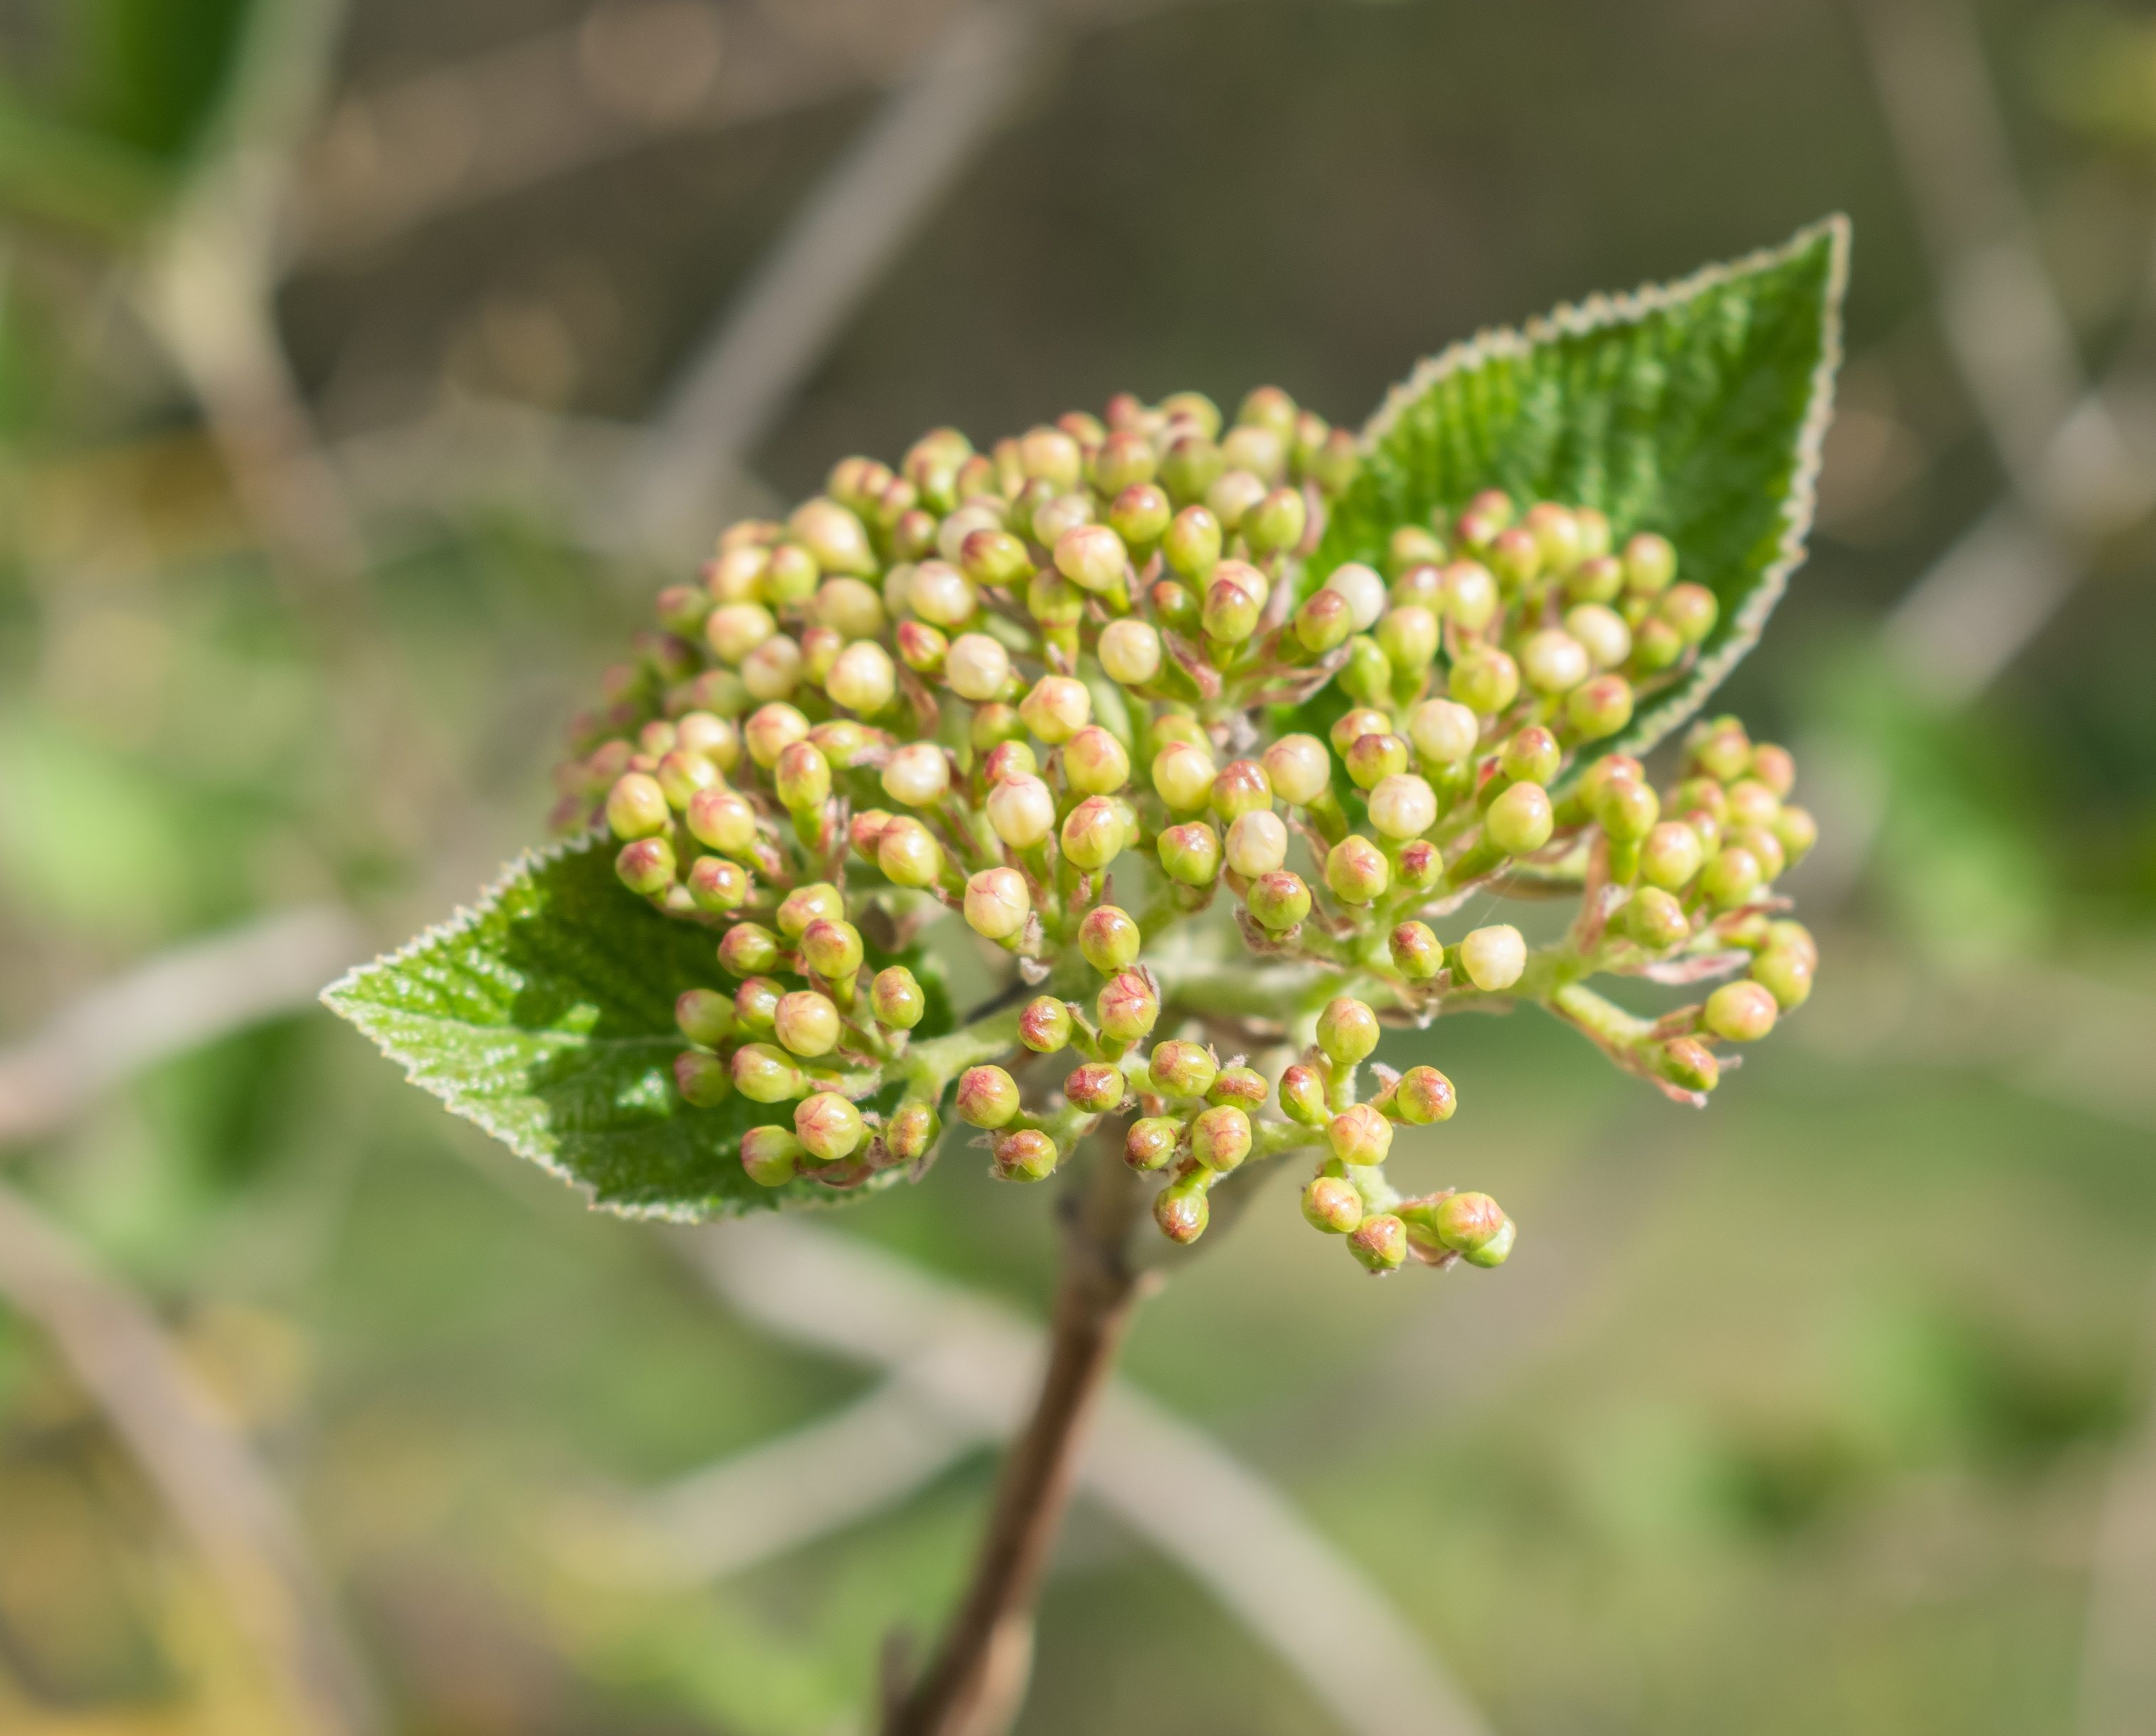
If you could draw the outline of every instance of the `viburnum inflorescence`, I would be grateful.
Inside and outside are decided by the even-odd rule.
[[[1681,577],[1681,552],[1649,525],[1617,529],[1594,508],[1486,491],[1392,532],[1386,565],[1313,566],[1329,507],[1355,478],[1358,444],[1273,388],[1246,398],[1232,427],[1198,393],[1071,414],[978,452],[956,430],[932,431],[897,466],[850,457],[786,521],[732,526],[698,584],[672,587],[560,767],[557,829],[610,828],[622,883],[670,916],[716,931],[713,983],[680,997],[676,1088],[699,1106],[738,1094],[773,1112],[740,1147],[749,1177],[770,1187],[805,1176],[839,1190],[932,1156],[947,1111],[980,1132],[1001,1177],[1040,1180],[1111,1117],[1132,1168],[1160,1175],[1155,1220],[1178,1243],[1204,1233],[1213,1187],[1245,1166],[1294,1151],[1316,1155],[1302,1211],[1370,1270],[1504,1261],[1515,1227],[1486,1194],[1398,1194],[1383,1169],[1395,1129],[1446,1121],[1457,1099],[1444,1073],[1374,1064],[1381,1029],[1519,998],[1537,1001],[1672,1096],[1703,1102],[1734,1045],[1757,1040],[1808,994],[1816,950],[1771,889],[1815,840],[1789,756],[1724,717],[1694,726],[1671,779],[1596,745],[1623,733],[1639,705],[1687,674],[1718,615],[1715,593]],[[905,963],[875,965],[947,909],[1009,958],[1024,1001],[918,1043],[925,991]],[[1443,930],[1479,893],[1577,891],[1578,909],[1563,937],[1532,948],[1511,924]],[[1697,1004],[1644,1020],[1586,987],[1597,973],[1700,984],[1743,970]],[[1190,943],[1191,918],[1231,911],[1241,960]],[[860,1107],[897,1085],[887,1113]]]

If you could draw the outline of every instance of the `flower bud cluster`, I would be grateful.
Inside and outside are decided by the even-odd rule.
[[[1509,923],[1440,937],[1438,924],[1480,889],[1594,876],[1585,945],[1595,968],[1650,970],[1707,949],[1747,948],[1752,970],[1656,1039],[1656,1077],[1692,1092],[1712,1084],[1714,1042],[1757,1036],[1808,989],[1813,954],[1766,918],[1774,879],[1813,841],[1786,753],[1752,745],[1729,719],[1695,731],[1678,785],[1656,792],[1635,760],[1583,752],[1626,728],[1638,700],[1681,678],[1716,624],[1714,593],[1678,578],[1676,549],[1649,530],[1623,539],[1595,509],[1481,493],[1433,522],[1400,526],[1376,562],[1306,567],[1359,461],[1354,439],[1265,388],[1229,419],[1198,393],[1070,413],[982,451],[953,429],[927,434],[896,465],[850,457],[788,517],[727,529],[697,584],[670,587],[634,660],[610,669],[557,776],[561,829],[605,825],[624,885],[669,917],[711,928],[725,982],[682,997],[676,1087],[698,1107],[740,1096],[791,1114],[744,1139],[741,1159],[756,1181],[847,1186],[930,1155],[945,1108],[981,1133],[1009,1179],[1045,1177],[1107,1116],[1127,1115],[1129,1161],[1166,1178],[1155,1216],[1174,1240],[1202,1234],[1210,1188],[1250,1158],[1314,1144],[1328,1153],[1305,1209],[1377,1271],[1408,1257],[1498,1264],[1513,1232],[1481,1194],[1400,1202],[1380,1174],[1391,1127],[1449,1116],[1451,1086],[1419,1066],[1358,1102],[1353,1084],[1378,1028],[1365,993],[1404,1021],[1426,1023],[1450,994],[1551,996],[1562,984]],[[1155,1040],[1167,999],[1148,942],[1217,904],[1259,960],[1341,989],[1281,1086],[1184,1038]],[[896,951],[944,910],[1041,994],[1012,1021],[916,1043],[929,999]],[[1019,1085],[1024,1063],[1070,1050],[1060,1088]]]

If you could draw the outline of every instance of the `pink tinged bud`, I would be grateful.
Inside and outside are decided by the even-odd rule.
[[[677,1091],[685,1102],[696,1107],[716,1107],[732,1094],[732,1080],[729,1064],[717,1056],[693,1050],[675,1055],[671,1066]]]
[[[1373,1274],[1383,1274],[1396,1271],[1406,1258],[1407,1240],[1405,1223],[1397,1215],[1388,1213],[1364,1219],[1348,1237],[1348,1245],[1358,1261]]]
[[[799,670],[800,678],[811,686],[824,686],[845,643],[843,636],[833,629],[812,625],[800,634],[798,644],[801,657]]]
[[[1109,591],[1122,581],[1130,563],[1122,537],[1109,526],[1087,524],[1065,531],[1054,544],[1054,562],[1058,570],[1073,583],[1089,592]]]
[[[1216,774],[1209,794],[1213,810],[1224,824],[1255,811],[1270,809],[1272,796],[1270,779],[1260,763],[1246,758],[1232,762]]]
[[[1606,833],[1614,840],[1630,843],[1641,841],[1650,835],[1660,818],[1660,799],[1651,788],[1630,776],[1615,776],[1604,780],[1592,802],[1593,812]]]
[[[775,967],[779,953],[778,937],[768,929],[752,922],[738,922],[730,928],[718,943],[717,956],[720,964],[730,975],[746,979]]]
[[[1128,781],[1130,768],[1128,753],[1112,734],[1098,726],[1090,726],[1077,732],[1064,746],[1062,762],[1065,778],[1073,789],[1088,795],[1106,795],[1122,789]]]
[[[1739,849],[1751,854],[1758,865],[1761,885],[1773,882],[1787,867],[1787,857],[1774,832],[1759,826],[1732,826],[1725,835],[1723,850]]]
[[[1067,742],[1090,721],[1091,695],[1082,682],[1072,678],[1050,675],[1041,677],[1020,703],[1019,712],[1035,737],[1052,746]]]
[[[1190,506],[1178,513],[1164,536],[1163,551],[1168,568],[1187,579],[1204,582],[1219,562],[1222,542],[1221,527],[1215,516],[1204,506]]]
[[[1675,585],[1661,598],[1656,607],[1657,615],[1673,629],[1682,642],[1689,646],[1703,641],[1714,627],[1718,616],[1718,603],[1713,593],[1702,586],[1689,583]]]
[[[1778,799],[1786,799],[1793,790],[1796,772],[1793,756],[1785,749],[1776,745],[1762,743],[1753,747],[1750,762],[1751,776],[1762,783]]]
[[[1725,984],[1710,994],[1702,1014],[1702,1024],[1713,1034],[1732,1042],[1748,1042],[1763,1038],[1772,1030],[1779,1011],[1776,997],[1763,984],[1749,980]]]
[[[1205,1095],[1209,1103],[1217,1106],[1234,1106],[1250,1114],[1262,1107],[1270,1090],[1263,1075],[1247,1066],[1239,1066],[1223,1068]]]
[[[1329,790],[1332,768],[1332,758],[1324,744],[1312,735],[1296,734],[1282,737],[1267,748],[1260,762],[1275,794],[1282,800],[1296,806],[1307,806]]]
[[[991,827],[1004,843],[1014,849],[1029,849],[1041,843],[1055,828],[1055,801],[1048,786],[1037,777],[1019,774],[997,784],[988,792],[986,808]]]
[[[765,1043],[751,1043],[737,1050],[731,1063],[735,1088],[753,1102],[768,1103],[787,1101],[802,1096],[807,1088],[806,1076],[782,1050]]]
[[[1147,482],[1128,486],[1117,493],[1109,511],[1108,523],[1128,545],[1143,547],[1157,542],[1167,533],[1173,517],[1172,504],[1164,490]]]
[[[1081,956],[1096,969],[1109,975],[1124,969],[1137,961],[1142,943],[1142,933],[1137,923],[1120,908],[1113,906],[1101,906],[1087,913],[1081,924],[1078,938]]]
[[[1438,1204],[1432,1215],[1433,1226],[1444,1245],[1464,1254],[1482,1247],[1496,1235],[1506,1221],[1505,1215],[1493,1198],[1481,1193],[1456,1193]]]
[[[1045,1133],[1034,1130],[1018,1130],[997,1141],[993,1155],[996,1171],[1000,1179],[1014,1181],[1037,1181],[1045,1179],[1055,1172],[1060,1155],[1055,1143]]]
[[[1792,951],[1802,957],[1807,964],[1815,970],[1820,961],[1816,942],[1804,925],[1793,920],[1784,919],[1770,922],[1765,936],[1765,948],[1774,951]]]
[[[1201,1237],[1209,1220],[1209,1204],[1201,1184],[1194,1181],[1171,1184],[1155,1196],[1153,1211],[1158,1226],[1167,1238],[1175,1244],[1187,1246]]]
[[[1133,618],[1111,622],[1101,633],[1097,652],[1102,666],[1111,679],[1126,686],[1142,686],[1154,680],[1163,663],[1163,647],[1158,633],[1151,625]]]
[[[1496,617],[1501,599],[1495,578],[1487,568],[1474,560],[1460,560],[1445,568],[1442,579],[1444,614],[1458,627],[1467,633],[1479,633]]]
[[[1624,568],[1620,561],[1604,556],[1587,557],[1566,577],[1563,593],[1568,600],[1579,604],[1606,604],[1619,597],[1624,588]]]
[[[1254,511],[1269,492],[1266,481],[1247,469],[1230,469],[1216,480],[1206,491],[1206,503],[1226,532],[1240,531],[1245,516]]]
[[[1620,614],[1599,603],[1583,603],[1569,609],[1564,617],[1566,631],[1584,649],[1595,669],[1606,670],[1621,667],[1631,655],[1632,634]]]
[[[1583,739],[1597,740],[1619,733],[1630,722],[1635,708],[1632,686],[1622,676],[1612,674],[1594,677],[1573,691],[1566,700],[1566,715],[1573,727]]]
[[[1670,585],[1676,568],[1676,551],[1666,539],[1656,534],[1642,532],[1633,537],[1626,544],[1623,555],[1626,590],[1636,596],[1649,597],[1659,594]]]
[[[1068,1004],[1053,997],[1043,996],[1032,1000],[1020,1014],[1019,1036],[1021,1042],[1034,1053],[1056,1053],[1069,1045],[1075,1025]]]
[[[1255,633],[1261,607],[1243,587],[1227,578],[1216,578],[1209,584],[1205,595],[1201,618],[1202,630],[1211,639],[1224,645],[1240,645]]]
[[[1306,1220],[1323,1233],[1344,1235],[1353,1232],[1361,1223],[1364,1211],[1361,1194],[1351,1183],[1342,1178],[1320,1174],[1309,1184],[1302,1194],[1301,1207]]]
[[[1040,764],[1029,743],[1014,737],[998,740],[988,749],[983,768],[984,780],[990,788],[1009,780],[1037,776]]]
[[[1367,1058],[1377,1047],[1381,1029],[1373,1010],[1360,1000],[1344,996],[1334,999],[1321,1013],[1316,1030],[1320,1050],[1337,1066],[1352,1066]]]
[[[1749,765],[1753,748],[1742,724],[1732,716],[1697,722],[1687,733],[1686,747],[1689,767],[1723,784],[1740,779]]]
[[[1510,925],[1493,925],[1473,930],[1460,942],[1459,949],[1462,967],[1476,987],[1486,992],[1501,992],[1515,985],[1523,974],[1527,959],[1526,944],[1518,930]]]
[[[1216,769],[1210,756],[1199,747],[1185,742],[1172,741],[1156,754],[1151,770],[1154,788],[1172,812],[1188,813],[1207,804]]]
[[[861,1115],[851,1102],[834,1091],[820,1091],[809,1096],[796,1107],[793,1117],[796,1135],[808,1154],[819,1162],[835,1162],[851,1155],[863,1142],[867,1132]]]
[[[1467,1263],[1481,1267],[1493,1268],[1502,1265],[1509,1256],[1516,1239],[1516,1225],[1507,1217],[1491,1240],[1463,1256]]]
[[[1520,684],[1520,670],[1511,656],[1502,650],[1486,647],[1470,650],[1451,666],[1446,685],[1450,697],[1481,714],[1494,714],[1506,710],[1517,696]]]
[[[1296,1063],[1284,1071],[1278,1090],[1282,1108],[1291,1119],[1305,1127],[1322,1127],[1329,1122],[1330,1113],[1327,1101],[1326,1079],[1313,1067]]]
[[[1418,891],[1434,889],[1444,876],[1445,870],[1441,851],[1434,845],[1419,839],[1404,845],[1399,851],[1395,881],[1403,887]]]
[[[728,790],[705,790],[692,799],[686,814],[687,829],[699,841],[728,855],[741,856],[749,853],[758,835],[756,809],[744,797]]]
[[[891,820],[878,837],[876,865],[894,885],[919,889],[933,885],[941,875],[945,855],[940,844],[919,821],[903,817]]]
[[[1681,901],[1668,891],[1650,886],[1640,888],[1623,908],[1622,922],[1625,933],[1645,950],[1661,953],[1690,938],[1690,922]]]
[[[968,726],[968,739],[977,752],[988,752],[998,747],[1016,742],[1025,735],[1025,726],[1015,706],[997,701],[976,706]],[[1034,764],[1028,748],[1028,768]]]
[[[1522,521],[1522,528],[1534,539],[1540,560],[1546,569],[1560,573],[1570,571],[1580,557],[1583,542],[1582,532],[1572,512],[1563,506],[1543,501],[1530,508]]]
[[[1195,888],[1211,885],[1219,874],[1222,858],[1219,840],[1209,823],[1194,822],[1165,829],[1159,835],[1157,846],[1161,868],[1172,878]]]
[[[1711,1092],[1718,1083],[1719,1065],[1712,1052],[1703,1045],[1690,1038],[1676,1038],[1661,1044],[1654,1063],[1660,1076],[1688,1091]]]
[[[1456,1093],[1450,1080],[1435,1068],[1420,1065],[1403,1076],[1394,1094],[1394,1107],[1400,1120],[1410,1125],[1427,1125],[1449,1120],[1456,1109]]]
[[[1242,814],[1230,826],[1225,838],[1224,852],[1227,866],[1250,881],[1280,870],[1284,863],[1289,840],[1285,823],[1268,808]]]
[[[1430,786],[1422,778],[1410,774],[1397,774],[1386,777],[1370,791],[1368,813],[1373,829],[1387,837],[1401,840],[1419,836],[1435,824],[1437,816],[1436,799]]]
[[[1664,822],[1651,828],[1642,847],[1640,863],[1642,878],[1650,886],[1674,891],[1689,883],[1702,865],[1704,854],[1698,834],[1691,826],[1678,822]]]
[[[825,691],[834,703],[864,716],[878,713],[891,703],[896,691],[896,670],[889,655],[872,639],[863,639],[846,646],[834,661],[824,682]]]
[[[665,791],[655,778],[644,773],[630,772],[618,778],[608,795],[605,812],[609,828],[619,840],[631,840],[649,837],[663,831],[670,823],[670,809]]]
[[[644,896],[657,896],[675,883],[676,861],[670,843],[664,837],[650,837],[639,840],[624,846],[616,858],[616,873],[625,886]]]
[[[675,1022],[687,1040],[708,1048],[716,1048],[732,1034],[737,1021],[732,999],[711,989],[696,989],[684,992],[675,1001]]]
[[[1133,1122],[1127,1133],[1124,1158],[1130,1168],[1141,1171],[1152,1171],[1163,1168],[1174,1157],[1182,1133],[1181,1122],[1172,1117],[1143,1117]]]
[[[980,1066],[968,1070],[959,1079],[956,1099],[957,1113],[970,1125],[986,1130],[1003,1127],[1019,1112],[1019,1092],[1009,1073],[995,1066]]]
[[[781,1187],[794,1179],[800,1160],[805,1154],[804,1148],[794,1133],[782,1126],[772,1125],[752,1128],[742,1137],[740,1153],[743,1168],[752,1181],[766,1188]]]
[[[1428,925],[1412,920],[1395,927],[1389,940],[1389,953],[1395,968],[1411,980],[1426,980],[1435,976],[1443,967],[1443,947]]]
[[[1390,885],[1390,864],[1381,850],[1368,840],[1353,834],[1332,848],[1327,855],[1325,868],[1325,881],[1336,897],[1350,905],[1367,904],[1383,894]]]
[[[1066,1077],[1064,1086],[1065,1099],[1074,1107],[1089,1114],[1106,1114],[1120,1107],[1127,1092],[1126,1081],[1118,1068],[1101,1063],[1087,1063],[1072,1071]]]
[[[849,822],[850,841],[854,852],[865,861],[873,864],[876,861],[878,843],[884,830],[892,821],[893,816],[886,810],[870,809],[854,812]]]
[[[1506,588],[1516,590],[1532,581],[1542,570],[1542,552],[1532,532],[1517,526],[1500,532],[1488,543],[1486,556],[1489,567]]]
[[[1096,1004],[1099,1026],[1105,1037],[1125,1045],[1140,1040],[1150,1032],[1159,1014],[1158,997],[1147,978],[1134,971],[1127,970],[1119,973],[1101,990]]]
[[[815,882],[794,889],[781,903],[775,917],[780,933],[789,939],[798,940],[819,921],[843,922],[846,914],[844,896],[834,885],[826,882]]]
[[[1568,693],[1588,678],[1593,666],[1586,649],[1568,634],[1557,629],[1544,629],[1528,637],[1520,654],[1520,668],[1527,685],[1538,692],[1553,695]]]
[[[1269,932],[1283,933],[1297,927],[1308,917],[1312,903],[1310,890],[1299,876],[1289,871],[1276,870],[1255,877],[1250,888],[1246,901],[1253,918]]]
[[[891,966],[878,973],[871,982],[870,1003],[875,1017],[882,1025],[896,1030],[911,1030],[919,1024],[926,1011],[926,997],[912,972],[901,966]]]
[[[1786,861],[1793,865],[1809,852],[1817,841],[1818,826],[1812,814],[1806,809],[1788,804],[1779,810],[1770,828],[1774,836],[1784,849]]]
[[[763,705],[750,716],[743,732],[752,760],[761,768],[770,769],[787,747],[806,739],[811,727],[806,717],[791,705],[777,702]]]
[[[783,701],[789,696],[801,682],[803,660],[801,649],[793,639],[781,634],[764,641],[742,661],[741,671],[742,683],[752,698],[761,701]]]
[[[1348,603],[1354,632],[1366,632],[1380,619],[1388,602],[1384,581],[1372,568],[1359,562],[1349,562],[1335,568],[1326,578],[1325,587],[1340,594]]]
[[[1729,909],[1744,905],[1759,888],[1763,878],[1761,865],[1750,850],[1732,845],[1721,849],[1701,872],[1701,890],[1718,908]]]
[[[676,811],[685,810],[698,793],[716,787],[721,780],[718,767],[702,755],[675,750],[666,752],[660,759],[654,774],[671,808]]]
[[[1250,1153],[1253,1137],[1249,1120],[1243,1109],[1229,1104],[1209,1108],[1198,1114],[1191,1124],[1191,1155],[1200,1163],[1216,1172],[1226,1172],[1238,1167]]]
[[[1764,783],[1748,776],[1731,784],[1724,794],[1729,824],[1733,826],[1770,827],[1782,809],[1779,797]]]
[[[948,654],[949,642],[943,634],[919,622],[901,621],[895,634],[900,657],[908,669],[918,675],[932,678],[941,674]]]
[[[1397,607],[1421,607],[1436,619],[1443,611],[1442,568],[1432,559],[1423,559],[1402,566],[1396,571],[1388,598]]]
[[[774,769],[774,787],[782,805],[796,813],[819,808],[829,796],[832,781],[829,764],[818,749],[805,741],[792,745],[783,752]]]
[[[1015,936],[1024,929],[1031,909],[1029,892],[1023,876],[1010,868],[992,868],[975,873],[968,881],[963,901],[965,918],[971,927],[985,938],[998,942]]]
[[[906,603],[915,616],[932,627],[948,629],[963,626],[973,614],[978,603],[973,583],[965,574],[946,561],[924,561],[915,568],[906,585]]]
[[[947,790],[950,780],[949,763],[944,749],[932,742],[910,743],[894,751],[883,772],[880,786],[891,799],[908,807],[926,807],[937,802]]]
[[[895,1163],[911,1163],[926,1155],[941,1133],[941,1126],[932,1106],[920,1099],[910,1099],[902,1103],[886,1124],[884,1132],[885,1147]]]
[[[1768,990],[1781,1011],[1789,1011],[1803,1004],[1810,993],[1815,966],[1803,953],[1794,949],[1768,949],[1756,959],[1750,970],[1751,978]]]
[[[690,711],[677,721],[675,747],[681,752],[701,756],[724,772],[737,764],[742,750],[740,734],[732,722],[706,711]]]
[[[1553,829],[1553,811],[1548,794],[1538,783],[1520,783],[1506,788],[1491,804],[1484,818],[1484,835],[1496,847],[1511,855],[1527,855],[1548,843]]]
[[[1270,585],[1264,573],[1247,562],[1230,559],[1219,562],[1212,576],[1212,583],[1229,582],[1242,590],[1252,603],[1262,609],[1270,594]]]
[[[740,1031],[758,1039],[775,1036],[775,1018],[778,1004],[787,991],[775,978],[753,975],[741,984],[735,999],[737,1022]]]
[[[1104,796],[1093,796],[1079,804],[1065,819],[1060,835],[1061,852],[1071,864],[1090,873],[1105,868],[1122,850],[1127,839],[1123,816],[1115,802]]]
[[[789,529],[821,569],[828,573],[858,574],[874,573],[876,562],[865,527],[853,512],[834,501],[817,497],[798,506],[789,521]]]
[[[794,544],[783,544],[770,550],[770,559],[761,580],[760,589],[767,601],[783,603],[802,602],[812,595],[822,575],[814,557],[806,549]]]
[[[966,633],[952,641],[945,657],[943,674],[947,683],[962,697],[978,703],[994,699],[1001,693],[1012,672],[1009,654],[1000,642],[983,633]]]
[[[1104,494],[1114,496],[1135,486],[1150,482],[1157,469],[1157,456],[1149,440],[1134,429],[1111,434],[1093,458],[1093,483]]]
[[[800,937],[800,951],[809,968],[829,981],[852,982],[861,966],[865,954],[864,942],[857,929],[847,922],[821,919],[811,923]]]
[[[1218,1065],[1207,1048],[1194,1043],[1173,1040],[1156,1045],[1150,1057],[1149,1071],[1156,1088],[1165,1097],[1203,1097],[1209,1090],[1218,1074]]]
[[[1323,655],[1347,642],[1354,631],[1353,605],[1340,593],[1327,587],[1318,590],[1303,603],[1294,618],[1295,638],[1304,650],[1313,655]]]
[[[1529,725],[1515,732],[1506,743],[1500,756],[1500,768],[1514,782],[1547,784],[1559,768],[1563,754],[1556,737],[1548,729],[1538,725]]]
[[[722,605],[711,613],[706,624],[706,638],[717,658],[727,665],[738,666],[760,645],[773,637],[778,631],[777,623],[768,610],[756,602],[737,602]]]
[[[829,580],[819,588],[813,604],[818,623],[839,633],[849,642],[879,638],[886,626],[886,609],[875,589],[857,578],[840,578]]]
[[[1332,1119],[1326,1132],[1333,1155],[1344,1163],[1358,1167],[1383,1163],[1390,1149],[1393,1135],[1391,1123],[1377,1110],[1368,1104],[1355,1104]]]

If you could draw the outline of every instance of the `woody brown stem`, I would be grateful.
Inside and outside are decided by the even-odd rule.
[[[1142,1185],[1108,1141],[1095,1142],[1090,1184],[1067,1226],[1065,1256],[1054,1312],[1049,1360],[1034,1411],[1005,1462],[986,1536],[968,1592],[927,1671],[886,1720],[884,1736],[1000,1736],[1016,1716],[1029,1674],[1032,1614],[1039,1588],[1068,1502],[1078,1453],[1092,1405],[1111,1370],[1139,1293],[1139,1279],[1125,1258],[1126,1244],[1142,1205]]]

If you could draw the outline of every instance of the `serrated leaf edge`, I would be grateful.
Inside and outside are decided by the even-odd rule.
[[[1831,252],[1824,300],[1823,340],[1798,439],[1798,461],[1781,506],[1784,519],[1778,553],[1733,619],[1732,631],[1711,658],[1702,658],[1686,681],[1600,751],[1644,753],[1693,713],[1756,643],[1796,568],[1802,563],[1816,509],[1816,488],[1826,429],[1832,418],[1835,378],[1843,357],[1841,310],[1848,273],[1851,224],[1845,213],[1836,213],[1799,229],[1782,244],[1703,267],[1684,278],[1620,292],[1597,292],[1578,303],[1564,303],[1515,327],[1487,328],[1426,358],[1391,390],[1364,427],[1359,444],[1366,458],[1414,403],[1439,383],[1457,373],[1473,372],[1494,361],[1523,357],[1560,337],[1584,336],[1681,306],[1711,290],[1787,261],[1826,238]]]

